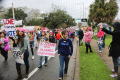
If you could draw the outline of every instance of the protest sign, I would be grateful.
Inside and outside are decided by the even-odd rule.
[[[39,56],[47,56],[54,57],[55,53],[55,49],[56,45],[55,43],[51,43],[45,42],[40,41],[38,51],[37,51]]]
[[[6,36],[15,37],[16,36],[16,32],[15,27],[14,19],[3,19],[4,27],[6,32]]]
[[[19,48],[20,47],[13,47],[11,51],[12,51],[13,55],[13,56],[15,59],[17,63],[24,64],[24,62],[22,58],[22,54]]]

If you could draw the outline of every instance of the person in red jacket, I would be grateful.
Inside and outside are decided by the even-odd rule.
[[[57,35],[56,33],[57,45],[58,43],[61,38],[60,31],[58,31]]]
[[[98,41],[103,41],[104,33],[100,27],[99,28],[100,30],[97,35],[98,39]],[[99,44],[98,42],[99,52],[102,52],[102,44]]]

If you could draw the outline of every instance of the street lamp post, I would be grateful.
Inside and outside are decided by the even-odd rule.
[[[13,18],[15,21],[14,11],[13,4],[12,2],[12,8],[13,14]]]
[[[83,5],[83,19],[84,17],[84,1],[83,3],[79,3]],[[81,15],[80,14],[80,16],[81,16]]]

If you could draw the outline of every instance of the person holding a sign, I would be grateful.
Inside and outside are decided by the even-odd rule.
[[[29,66],[29,59],[28,61],[29,55],[28,48],[27,41],[25,37],[25,30],[21,28],[19,28],[19,32],[17,42],[17,47],[19,47],[20,51],[20,56],[23,56],[19,58],[23,59],[26,67],[26,73],[25,78],[28,78]],[[16,68],[18,75],[18,76],[15,80],[23,79],[22,78],[21,71],[21,64],[23,63],[17,62],[16,63]],[[19,55],[15,56],[18,57],[19,57]]]
[[[3,31],[0,31],[0,45],[1,55],[5,58],[4,63],[7,61],[8,57],[8,51],[10,48],[8,43],[9,41],[8,37],[6,37]]]
[[[58,56],[60,61],[60,65],[59,76],[59,80],[62,80],[63,78],[63,69],[64,63],[65,61],[65,66],[64,73],[66,76],[68,69],[69,59],[71,58],[73,51],[73,46],[72,42],[67,36],[67,32],[65,31],[62,32],[63,38],[59,40],[58,49]]]
[[[38,40],[40,40],[39,42],[40,44],[40,41],[47,42],[49,42],[48,38],[46,36],[44,30],[42,33],[42,37],[40,37],[40,39]],[[42,57],[44,56],[40,56],[40,60],[38,68],[42,68]],[[48,58],[49,57],[45,56],[45,64],[43,65],[47,66]],[[39,46],[39,45],[38,44],[38,46]]]

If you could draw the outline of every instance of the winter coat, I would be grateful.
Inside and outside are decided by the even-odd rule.
[[[84,35],[83,31],[82,30],[78,32],[79,39],[82,39]]]
[[[112,41],[109,47],[110,47],[109,52],[109,56],[115,57],[119,57],[120,55],[120,37],[119,39],[120,34],[120,30],[115,30],[112,32],[107,30],[107,29],[104,28],[101,30],[108,34],[112,35]]]
[[[49,36],[49,42],[54,43],[55,43],[55,37],[52,35],[53,36]]]
[[[90,42],[92,37],[92,32],[90,32],[92,31],[88,32],[84,34],[84,38],[83,38],[85,42]]]
[[[10,47],[8,43],[9,41],[8,37],[7,36],[4,40],[4,50],[6,51],[10,50]],[[0,43],[1,45],[1,41]]]

